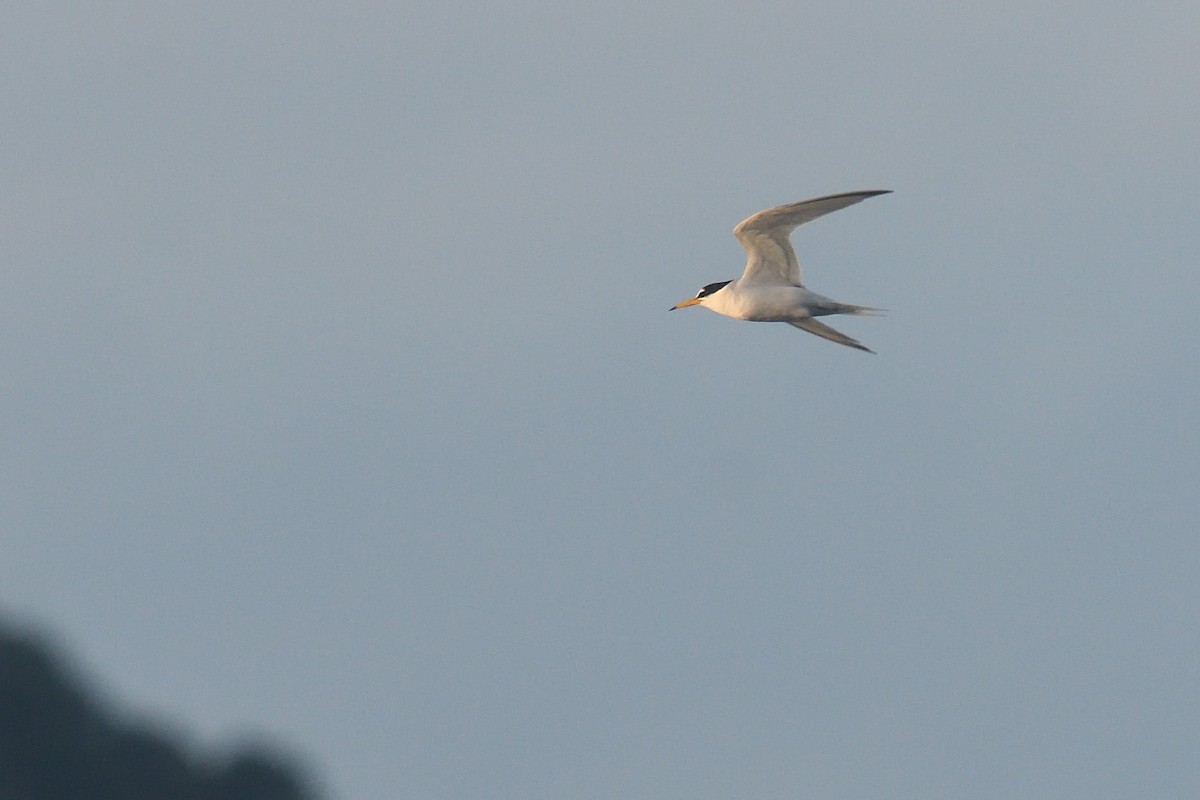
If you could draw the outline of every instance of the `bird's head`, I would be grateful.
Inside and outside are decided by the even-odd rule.
[[[705,299],[711,296],[733,281],[727,280],[706,285],[693,297],[683,301],[672,307],[670,310],[674,310],[703,303]]]

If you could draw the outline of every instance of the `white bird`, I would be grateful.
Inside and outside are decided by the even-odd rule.
[[[815,317],[838,314],[869,315],[883,313],[877,309],[838,302],[809,290],[803,286],[798,260],[789,239],[791,233],[799,225],[891,190],[872,190],[831,195],[771,208],[752,215],[737,225],[733,232],[749,255],[745,270],[739,279],[706,284],[695,296],[676,305],[671,310],[698,305],[727,316],[750,321],[780,321],[835,342],[869,352],[874,352],[857,341],[818,321]]]

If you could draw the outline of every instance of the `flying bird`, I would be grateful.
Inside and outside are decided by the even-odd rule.
[[[802,283],[800,267],[789,237],[797,226],[880,194],[888,194],[891,190],[872,190],[831,195],[771,208],[752,215],[737,225],[733,232],[749,255],[741,278],[708,284],[693,297],[677,304],[671,310],[699,305],[724,315],[743,320],[784,322],[831,341],[868,352],[874,352],[859,342],[818,321],[816,317],[839,314],[868,315],[883,313],[878,309],[838,302],[807,289]]]

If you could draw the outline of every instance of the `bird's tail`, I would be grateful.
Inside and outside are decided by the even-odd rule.
[[[881,316],[887,314],[886,310],[876,308],[857,305],[838,303],[836,313],[841,314]]]

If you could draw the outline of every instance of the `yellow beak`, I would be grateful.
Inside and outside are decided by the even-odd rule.
[[[670,310],[674,310],[698,304],[701,302],[700,298],[693,297],[683,301],[672,307]]]

